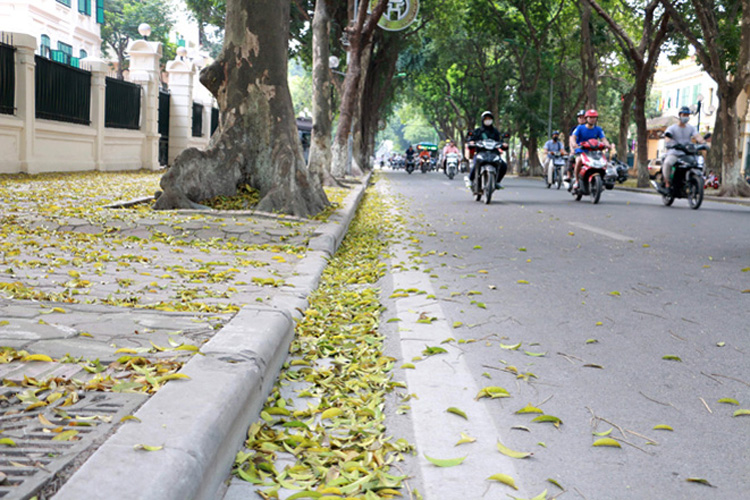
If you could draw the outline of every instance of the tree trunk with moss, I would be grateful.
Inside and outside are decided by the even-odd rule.
[[[235,195],[240,187],[247,185],[260,193],[258,210],[291,214],[306,217],[317,214],[329,203],[317,178],[308,174],[303,156],[287,81],[287,52],[290,11],[290,3],[282,0],[227,0],[226,30],[222,53],[214,63],[201,72],[201,81],[217,99],[220,111],[220,127],[211,140],[209,149],[205,151],[190,148],[182,152],[160,182],[163,192],[154,207],[158,209],[193,208],[197,203],[214,197]]]

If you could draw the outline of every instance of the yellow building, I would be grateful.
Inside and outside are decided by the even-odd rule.
[[[660,157],[664,152],[664,141],[658,138],[660,129],[664,129],[669,117],[676,117],[681,106],[689,106],[694,113],[690,121],[703,134],[713,131],[716,120],[716,111],[718,107],[717,84],[699,65],[697,58],[693,55],[673,65],[665,57],[659,64],[654,77],[651,95],[657,97],[657,111],[661,112],[661,117],[649,120],[649,159]],[[749,89],[745,89],[737,99],[738,116],[742,118],[739,149],[742,153],[743,164],[746,171],[750,171],[750,121],[748,101]]]

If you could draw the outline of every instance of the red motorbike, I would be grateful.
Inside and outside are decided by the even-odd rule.
[[[597,204],[600,200],[601,194],[604,189],[604,181],[607,170],[608,160],[605,156],[603,150],[609,149],[596,139],[590,139],[579,144],[579,148],[583,150],[581,154],[582,163],[579,173],[579,183],[577,188],[571,189],[571,193],[574,197],[576,201],[580,201],[584,195],[590,195],[592,204]]]

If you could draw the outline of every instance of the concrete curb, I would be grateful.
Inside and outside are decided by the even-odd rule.
[[[288,282],[294,286],[294,293],[276,296],[271,304],[276,308],[246,306],[200,350],[204,356],[196,355],[180,370],[191,380],[171,382],[148,400],[134,415],[141,420],[124,423],[81,467],[54,496],[55,500],[105,499],[140,500],[215,500],[231,468],[236,454],[243,444],[250,423],[256,420],[286,358],[294,333],[294,319],[301,316],[308,303],[307,298],[317,287],[328,260],[342,242],[371,178],[369,173],[361,185],[355,187],[343,204],[311,238],[307,255],[298,265],[299,275]],[[137,444],[164,447],[154,452],[135,450]]]

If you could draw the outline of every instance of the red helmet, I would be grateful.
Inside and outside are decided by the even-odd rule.
[[[585,112],[585,117],[597,117],[598,119],[598,112],[594,109],[590,109]]]

